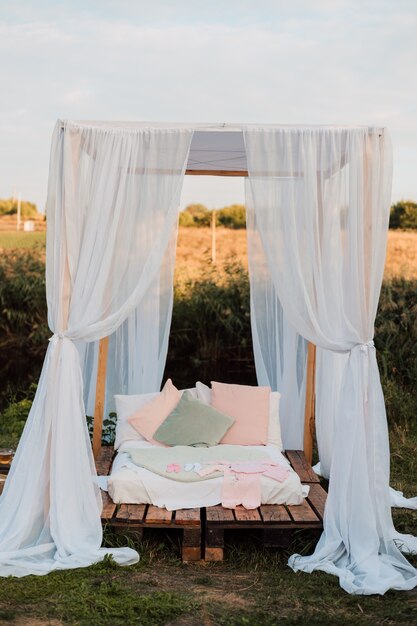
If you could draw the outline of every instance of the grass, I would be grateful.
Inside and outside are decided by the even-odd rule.
[[[142,559],[138,564],[127,568],[118,567],[110,559],[89,568],[70,571],[56,572],[44,577],[27,577],[23,579],[3,579],[0,588],[0,625],[39,624],[90,626],[168,625],[173,626],[274,626],[278,624],[411,624],[417,622],[417,592],[390,592],[383,596],[351,596],[341,591],[336,578],[319,572],[310,575],[292,572],[286,564],[290,553],[305,550],[307,543],[305,537],[299,536],[288,551],[261,548],[252,540],[236,541],[229,545],[226,561],[222,563],[182,565],[177,557],[177,546],[160,538],[145,540],[139,547]]]
[[[15,248],[26,249],[41,246],[45,246],[46,242],[46,232],[29,232],[17,231],[13,232],[5,231],[0,231],[0,250],[15,249]]]

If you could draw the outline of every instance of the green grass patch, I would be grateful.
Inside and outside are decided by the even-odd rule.
[[[161,544],[148,541],[138,546],[143,558],[136,566],[119,567],[109,560],[86,569],[58,572],[42,577],[32,576],[20,579],[3,579],[0,588],[0,624],[11,626],[23,618],[42,621],[54,620],[62,624],[77,626],[124,626],[129,625],[160,626],[274,626],[278,624],[413,624],[417,619],[417,593],[390,592],[383,596],[350,596],[341,590],[336,578],[319,572],[310,575],[292,572],[286,564],[289,551],[263,550],[255,545],[233,546],[227,552],[227,559],[224,563],[184,565],[169,558],[170,546],[161,549]]]
[[[45,247],[46,243],[46,232],[33,232],[15,231],[17,232],[9,231],[0,232],[0,249],[6,250],[15,249],[28,249],[36,247]]]

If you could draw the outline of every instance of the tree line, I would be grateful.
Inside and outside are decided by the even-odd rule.
[[[10,198],[6,199],[0,199],[0,216],[7,216],[16,215],[18,210],[18,200],[15,198]],[[38,215],[37,206],[33,203],[22,199],[21,204],[21,215],[22,219],[27,219],[35,217]]]
[[[389,226],[390,229],[417,229],[417,203],[408,200],[398,202],[391,206]],[[211,225],[212,221],[212,211],[202,204],[197,203],[188,205],[180,214],[179,222],[180,226],[191,227],[207,227]],[[241,229],[246,228],[246,215],[245,206],[240,204],[235,204],[216,210],[215,213],[216,225],[234,229]]]

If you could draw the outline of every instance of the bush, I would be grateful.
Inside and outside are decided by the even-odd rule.
[[[0,393],[0,410],[7,396],[16,395],[19,400],[31,383],[37,381],[42,365],[50,333],[47,324],[47,312],[45,292],[45,268],[42,253],[36,250],[28,251],[14,250],[0,256],[0,378],[2,385]]]
[[[390,212],[389,229],[417,229],[417,203],[410,201],[400,201],[392,206]]]
[[[405,389],[414,390],[417,378],[417,281],[408,281],[400,279],[397,279],[383,283],[379,305],[375,323],[375,340],[381,377],[391,381]]]
[[[240,263],[230,263],[226,268],[225,278],[220,283],[215,268],[202,278],[175,289],[174,304],[169,346],[165,377],[171,377],[178,386],[185,387],[194,386],[196,379],[208,382],[212,379],[238,383],[256,384],[250,325],[249,294],[249,286],[248,275]]]
[[[179,225],[188,227],[192,226],[197,227],[201,227],[210,226],[212,217],[210,211],[204,205],[200,204],[193,204],[187,206],[185,210],[180,213],[179,218]]]
[[[217,223],[222,226],[234,229],[242,229],[246,228],[246,210],[244,205],[232,205],[219,210],[216,212]]]
[[[0,215],[12,215],[17,214],[18,204],[17,199],[10,198],[8,199],[0,199]],[[36,204],[26,201],[21,201],[21,216],[24,220],[38,215]]]
[[[16,448],[31,408],[37,385],[33,383],[26,392],[27,397],[18,401],[14,400],[9,405],[0,415],[0,447],[9,447]]]
[[[246,228],[246,213],[245,206],[236,204],[217,210],[215,214],[216,224],[227,228],[238,229]],[[179,225],[186,227],[207,227],[211,225],[212,219],[212,212],[207,209],[204,205],[200,204],[188,205],[185,210],[180,213],[179,220]]]

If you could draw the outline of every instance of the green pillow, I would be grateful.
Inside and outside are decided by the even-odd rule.
[[[234,419],[221,413],[212,407],[194,399],[192,395],[189,391],[185,391],[182,396],[180,401],[176,407],[159,427],[153,435],[153,439],[159,442],[170,446],[183,445],[208,447],[217,445],[234,422]]]

